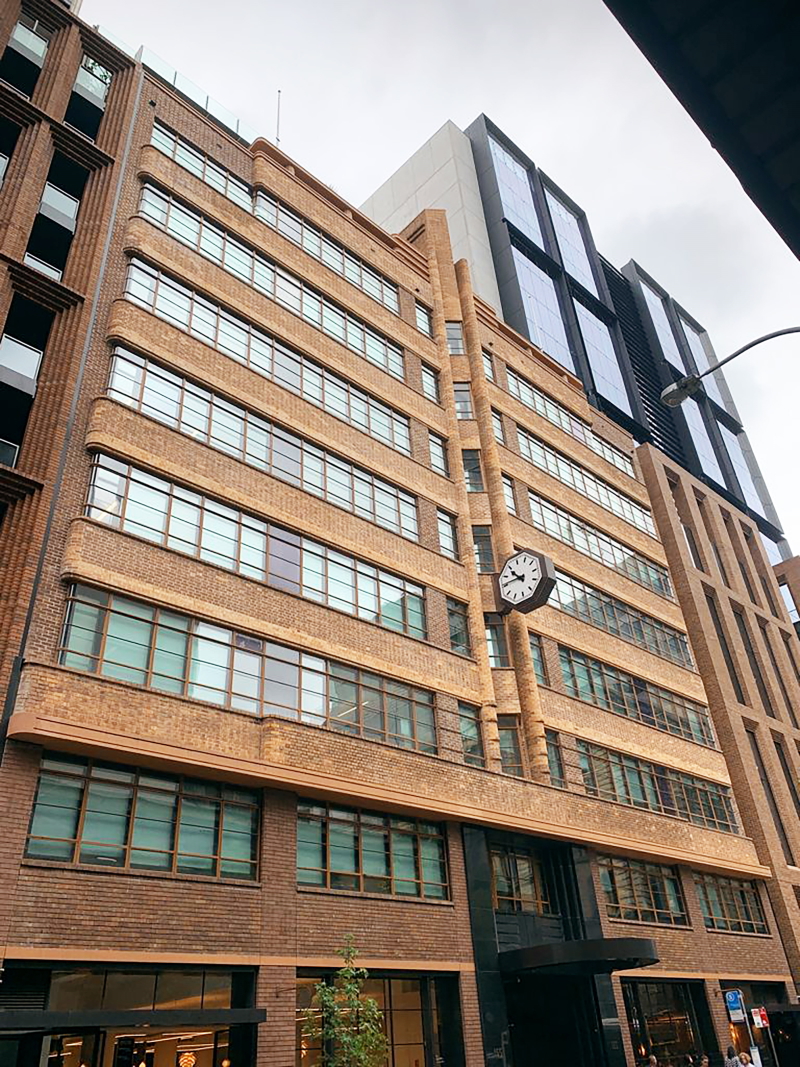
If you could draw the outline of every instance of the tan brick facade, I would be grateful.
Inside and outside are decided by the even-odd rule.
[[[266,1010],[253,1063],[283,1067],[294,1061],[296,972],[331,970],[345,935],[354,931],[364,964],[381,975],[445,976],[458,988],[465,1067],[486,1063],[462,827],[679,866],[691,922],[682,930],[608,920],[594,869],[604,937],[654,937],[660,962],[637,976],[704,982],[719,1045],[726,1037],[719,980],[788,983],[800,966],[798,948],[785,929],[797,924],[800,874],[782,858],[745,763],[747,725],[783,737],[791,766],[796,764],[795,728],[781,715],[768,721],[755,702],[734,711],[699,598],[704,583],[727,601],[743,595],[691,570],[678,535],[666,478],[688,479],[590,407],[576,379],[509,329],[473,294],[466,263],[453,263],[444,213],[425,211],[403,236],[388,236],[264,140],[247,147],[50,0],[31,4],[53,35],[32,99],[0,84],[0,112],[21,129],[0,193],[0,316],[20,293],[55,314],[15,469],[2,470],[2,500],[8,500],[0,531],[0,693],[8,696],[0,794],[5,833],[0,848],[0,953],[7,966],[249,967],[257,974],[255,1007]],[[67,591],[75,584],[114,593],[197,621],[435,693],[436,753],[419,752],[278,715],[254,715],[205,700],[62,664]],[[25,855],[43,750],[262,790],[257,881],[116,869]],[[93,456],[104,455],[424,587],[428,637],[416,639],[349,612],[85,515]],[[416,498],[420,537],[415,541],[208,444],[176,425],[107,394],[111,355],[117,346],[369,473]],[[297,797],[435,821],[445,826],[450,890],[446,901],[297,886]],[[408,456],[124,296],[127,265],[133,255],[409,419]],[[560,570],[681,636],[689,631],[697,670],[551,606],[505,618],[509,666],[491,664],[482,616],[498,611],[494,582],[475,568],[471,526],[491,526],[495,566],[520,546],[547,553]],[[400,346],[406,369],[402,381],[140,215],[138,201],[147,180]],[[266,190],[398,287],[398,314],[150,144],[154,119],[252,188]],[[640,803],[591,794],[578,747],[584,743],[725,789],[733,784],[742,833],[732,833]],[[562,678],[559,645],[711,709],[720,745],[715,748],[575,698]],[[89,170],[75,236],[61,282],[22,262],[54,150]],[[670,599],[535,527],[528,501],[529,488],[672,574],[678,599]],[[692,870],[767,883],[769,934],[755,938],[706,930],[692,882]],[[518,444],[518,426],[642,509],[653,510],[660,540],[523,458]],[[64,125],[63,119],[84,49],[115,75],[96,145]],[[509,393],[507,366],[631,460],[631,476]],[[737,583],[741,560],[778,591],[761,555],[745,558],[741,517],[730,517],[738,542],[722,550]],[[465,757],[458,702],[478,708],[484,766]],[[776,632],[775,653],[785,668],[790,631],[784,614],[768,617],[760,605],[744,604],[752,628],[763,623]],[[452,651],[446,598],[464,604],[472,637],[469,657]],[[508,772],[497,716],[519,722],[521,776]],[[484,492],[467,492],[460,449],[480,450]],[[458,558],[440,551],[437,509],[455,517]],[[428,431],[448,440],[449,478],[431,468]],[[457,419],[452,382],[470,382],[474,419]],[[781,806],[792,802],[771,748],[764,756]],[[547,732],[558,734],[565,782],[552,780]],[[635,1064],[618,978],[613,981],[627,1063]],[[547,682],[538,684],[529,634],[540,635]],[[424,395],[423,365],[439,372],[440,404]],[[448,353],[446,323],[462,323],[464,353]],[[20,11],[12,2],[0,19],[0,47],[8,40]],[[432,309],[432,337],[416,327],[415,300]],[[761,663],[776,708],[783,699],[767,663]],[[518,514],[508,512],[504,475],[513,479]],[[505,444],[494,437],[493,412],[501,414]],[[494,381],[483,375],[483,352],[494,360]],[[786,833],[800,858],[800,837],[794,825]],[[800,681],[789,679],[790,701],[800,697]]]

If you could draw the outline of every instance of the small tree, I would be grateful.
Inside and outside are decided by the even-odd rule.
[[[332,983],[321,981],[316,983],[312,1003],[303,1015],[303,1035],[322,1046],[320,1063],[327,1067],[384,1067],[389,1047],[383,1029],[383,1013],[375,998],[363,995],[363,986],[368,976],[367,969],[356,966],[357,950],[351,933],[337,953],[343,960],[343,966],[336,972]]]

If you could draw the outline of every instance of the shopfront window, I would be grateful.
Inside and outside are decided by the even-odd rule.
[[[660,1064],[672,1064],[676,1067],[687,1067],[690,1063],[699,1062],[700,1053],[713,1051],[710,1044],[704,1044],[703,1038],[711,1026],[703,1017],[709,1013],[703,994],[702,983],[680,982],[650,982],[634,980],[623,980],[622,985],[636,1065],[646,1067],[649,1055],[654,1055]]]

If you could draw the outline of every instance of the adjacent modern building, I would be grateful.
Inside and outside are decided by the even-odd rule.
[[[639,1067],[653,1054],[677,1067],[750,1038],[725,1009],[725,992],[740,988],[746,1007],[767,1006],[782,1067],[796,1057],[800,828],[797,793],[800,646],[760,535],[781,536],[756,477],[752,508],[732,453],[709,482],[683,426],[671,451],[659,440],[630,351],[634,334],[660,376],[667,376],[636,302],[649,279],[636,269],[612,276],[556,208],[544,247],[506,224],[508,274],[502,271],[470,140],[453,136],[460,209],[419,201],[408,219],[382,228],[152,55],[129,53],[54,0],[7,4],[0,18],[0,687],[3,704],[0,776],[0,1067],[319,1067],[325,1059],[301,1025],[316,982],[330,980],[351,933],[384,1016],[390,1067],[521,1067],[532,1062]],[[550,557],[556,584],[546,605],[528,614],[503,610],[497,573],[518,548]],[[722,381],[700,411],[715,450],[741,431]],[[777,1067],[770,1041],[756,1033],[765,1066]],[[683,311],[659,294],[675,332]]]

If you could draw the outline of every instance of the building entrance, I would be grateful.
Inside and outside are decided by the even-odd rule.
[[[23,1034],[0,1038],[0,1067],[249,1067],[245,1055],[238,1056],[232,1046],[229,1029],[175,1028],[161,1030],[148,1027],[128,1028],[47,1034]]]
[[[542,1064],[577,1065],[581,1067],[605,1067],[606,1060],[602,1047],[596,1001],[591,978],[525,975],[507,982],[505,988],[514,1067],[525,1067]]]

